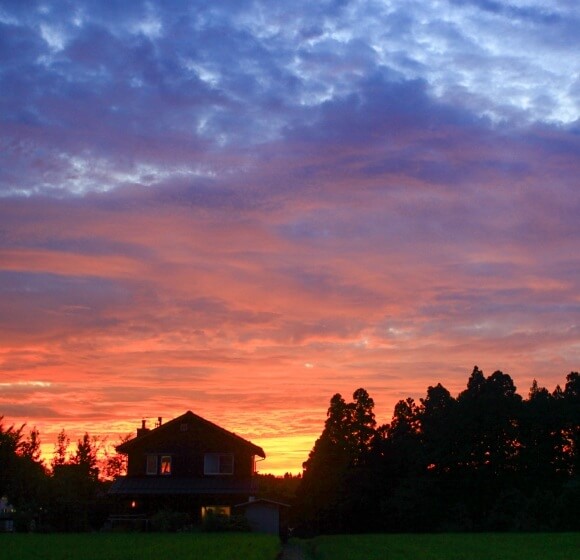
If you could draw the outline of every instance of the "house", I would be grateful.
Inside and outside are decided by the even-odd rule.
[[[127,475],[116,479],[108,492],[116,500],[116,519],[147,519],[155,513],[165,510],[187,513],[191,522],[200,522],[208,512],[231,516],[233,505],[249,500],[257,491],[257,479],[255,475],[256,458],[266,458],[263,449],[227,430],[189,411],[163,425],[161,417],[154,429],[147,428],[145,420],[137,431],[137,436],[117,447],[117,451],[128,456]]]

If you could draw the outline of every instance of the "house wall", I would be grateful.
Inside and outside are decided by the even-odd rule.
[[[253,531],[271,534],[278,535],[280,530],[280,513],[279,508],[268,504],[256,503],[246,507],[245,512],[245,516],[249,524]]]

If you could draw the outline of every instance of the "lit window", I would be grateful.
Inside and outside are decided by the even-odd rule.
[[[202,515],[202,519],[205,519],[208,514],[216,516],[224,516],[229,517],[231,514],[231,510],[230,506],[205,506],[201,508]]]
[[[146,470],[146,474],[149,475],[156,475],[157,473],[157,459],[158,459],[156,455],[148,455],[147,457]]]
[[[206,453],[204,457],[204,474],[209,475],[231,475],[234,471],[234,458],[233,454],[225,453]]]
[[[171,456],[162,456],[161,459],[161,474],[164,475],[170,475],[171,473]]]

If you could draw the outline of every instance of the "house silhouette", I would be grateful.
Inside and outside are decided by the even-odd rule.
[[[186,513],[192,523],[199,523],[210,513],[230,516],[234,505],[249,501],[257,493],[256,458],[266,458],[262,448],[211,422],[189,411],[163,425],[160,417],[155,429],[148,429],[144,420],[136,437],[118,446],[117,451],[128,456],[127,476],[117,477],[109,491],[115,502],[115,514],[110,518],[117,521],[128,520],[147,520],[155,513],[166,510]]]

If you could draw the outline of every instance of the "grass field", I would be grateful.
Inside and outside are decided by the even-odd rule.
[[[500,533],[484,534],[430,534],[326,536],[301,542],[312,560],[576,560],[580,559],[580,533],[562,533],[506,534]]]
[[[245,533],[180,533],[176,534],[108,533],[106,534],[0,534],[0,560],[209,560],[274,560],[280,550],[278,537]]]
[[[277,537],[244,533],[187,533],[167,534],[123,533],[86,534],[0,534],[0,560],[234,560],[275,560],[281,548]],[[309,560],[578,560],[580,556],[580,533],[554,534],[494,534],[377,535],[327,536],[294,541],[303,548]]]

